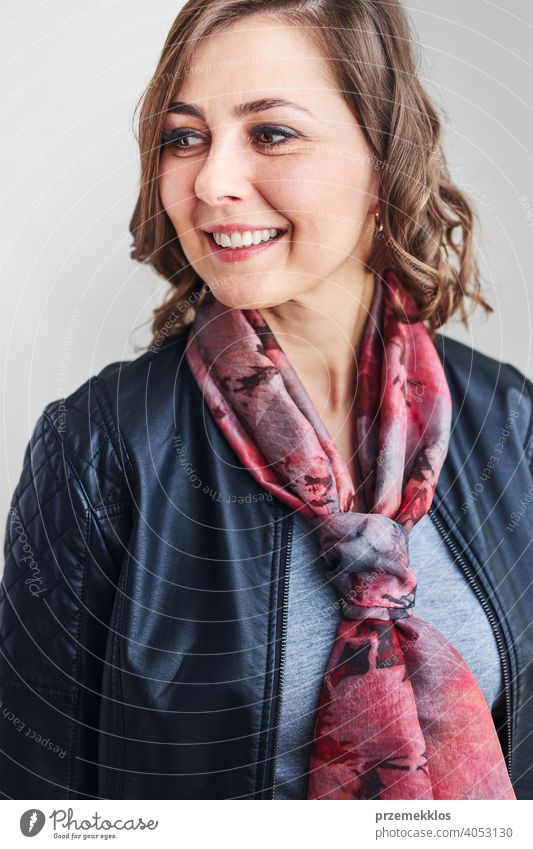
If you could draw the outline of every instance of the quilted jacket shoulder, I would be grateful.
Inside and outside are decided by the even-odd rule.
[[[468,410],[470,386],[475,389],[476,397],[483,396],[485,401],[483,409],[485,414],[481,422],[481,426],[488,418],[487,414],[493,405],[499,410],[505,408],[504,399],[512,404],[512,409],[520,412],[518,435],[526,449],[529,460],[533,452],[533,381],[510,363],[501,361],[450,337],[437,333],[435,337],[435,344],[443,364],[455,407],[454,422],[463,411],[475,415],[477,410]]]

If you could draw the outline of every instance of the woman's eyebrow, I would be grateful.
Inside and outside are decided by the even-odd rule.
[[[257,100],[251,101],[235,106],[233,110],[233,114],[235,118],[244,118],[252,114],[276,107],[282,106],[294,108],[304,113],[310,117],[316,119],[314,113],[305,107],[282,98],[263,98]],[[199,118],[205,122],[205,115],[203,111],[200,107],[180,101],[174,101],[169,106],[168,111],[176,114],[181,114]]]

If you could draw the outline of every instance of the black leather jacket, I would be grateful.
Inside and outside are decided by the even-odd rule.
[[[287,591],[293,521],[290,510],[259,486],[238,460],[210,415],[183,357],[186,333],[130,362],[109,366],[65,400],[49,404],[36,424],[7,523],[6,564],[0,599],[0,791],[5,798],[83,798],[265,799],[272,798],[287,621]],[[494,717],[517,797],[533,799],[533,563],[532,384],[517,370],[437,333],[435,342],[445,368],[453,399],[453,432],[430,514],[489,618],[500,651],[505,691]]]

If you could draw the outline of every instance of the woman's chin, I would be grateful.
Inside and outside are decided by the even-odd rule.
[[[290,298],[289,293],[280,293],[278,297],[273,297],[272,291],[266,291],[266,287],[243,286],[234,281],[233,283],[218,285],[215,283],[209,285],[214,297],[222,304],[228,308],[245,309],[261,309],[275,306],[285,302]]]

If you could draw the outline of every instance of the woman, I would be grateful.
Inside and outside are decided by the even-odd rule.
[[[346,799],[531,798],[532,660],[531,510],[510,518],[532,483],[531,384],[520,372],[436,332],[469,298],[483,305],[473,247],[471,207],[447,175],[438,118],[416,76],[409,28],[400,4],[386,2],[217,0],[184,6],[173,25],[145,97],[140,122],[141,190],[131,224],[134,259],[149,263],[171,282],[170,298],[156,313],[151,349],[133,362],[111,365],[59,405],[51,402],[37,423],[8,520],[7,558],[1,606],[2,793],[14,798],[341,798]]]

